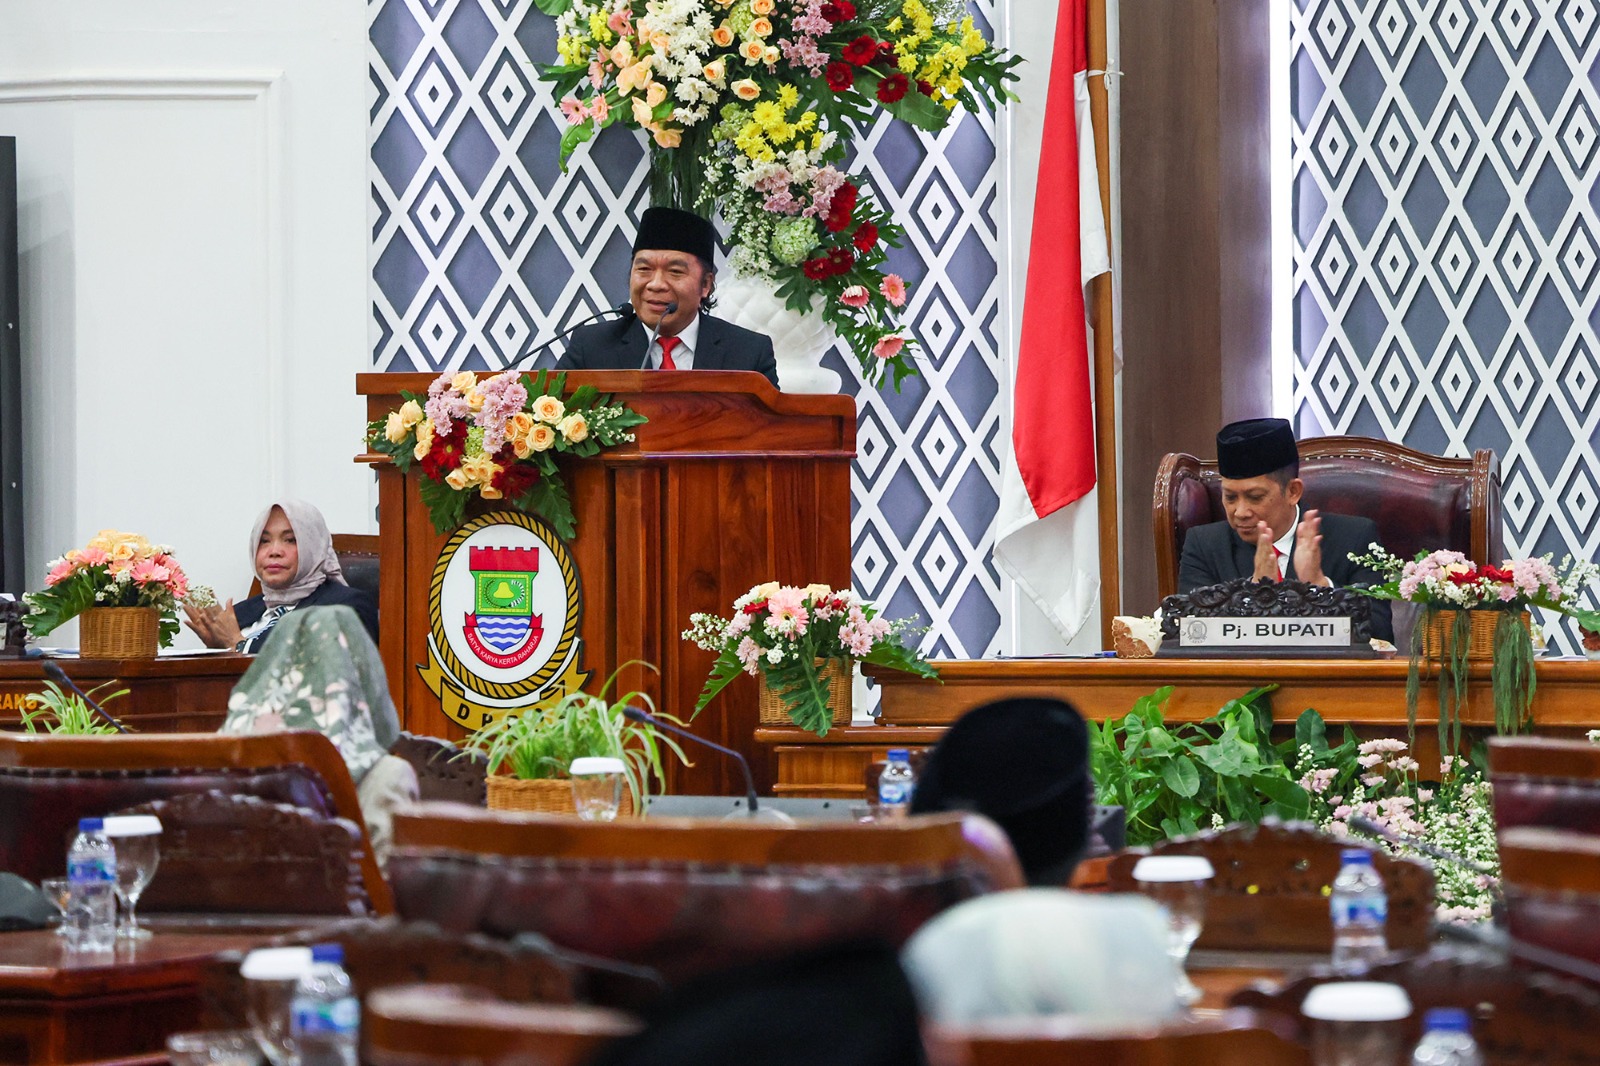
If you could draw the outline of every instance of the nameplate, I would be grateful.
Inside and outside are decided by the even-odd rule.
[[[1351,621],[1349,617],[1305,616],[1269,617],[1192,616],[1181,620],[1179,627],[1179,643],[1181,647],[1228,647],[1237,646],[1314,648],[1347,647],[1351,644]]]

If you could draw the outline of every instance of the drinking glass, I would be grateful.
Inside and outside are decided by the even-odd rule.
[[[71,883],[67,877],[44,878],[39,882],[41,890],[60,913],[61,919],[55,929],[56,935],[66,937],[68,933],[67,910],[71,900]]]
[[[167,1043],[168,1060],[173,1066],[259,1066],[260,1054],[249,1032],[229,1030],[180,1033],[169,1036]]]
[[[141,940],[151,937],[151,931],[138,926],[135,909],[139,898],[158,868],[161,825],[156,817],[147,814],[106,818],[104,824],[105,831],[115,850],[117,881],[116,889],[118,898],[122,901],[126,919],[118,928],[118,939]]]
[[[1208,860],[1201,856],[1171,855],[1143,857],[1135,866],[1133,877],[1140,885],[1141,892],[1162,906],[1167,911],[1169,927],[1168,951],[1177,968],[1177,997],[1181,1003],[1193,1006],[1203,995],[1186,973],[1187,957],[1203,926],[1207,885],[1214,872]]]
[[[1411,1013],[1411,1004],[1404,989],[1396,985],[1378,982],[1333,982],[1313,987],[1302,1002],[1301,1013],[1312,1022],[1312,1058],[1314,1066],[1399,1066],[1405,1052],[1403,1022]]]
[[[247,1019],[256,1042],[272,1066],[290,1066],[298,1060],[292,1034],[291,1008],[299,980],[312,964],[310,947],[257,948],[248,954],[241,965],[241,976],[245,979]]]
[[[617,817],[625,775],[625,765],[621,759],[602,757],[585,757],[573,760],[569,768],[575,808],[580,818],[593,821],[612,821]]]

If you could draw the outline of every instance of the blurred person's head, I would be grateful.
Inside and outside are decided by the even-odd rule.
[[[1064,886],[1088,847],[1092,812],[1092,795],[1087,730],[1081,715],[1068,703],[1058,699],[1014,698],[983,705],[958,719],[925,758],[912,801],[912,812],[972,811],[990,818],[1005,830],[1030,885]]]

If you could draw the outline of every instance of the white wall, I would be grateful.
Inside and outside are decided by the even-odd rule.
[[[360,450],[363,409],[353,394],[353,375],[367,368],[367,14],[363,0],[3,0],[0,4],[0,134],[18,137],[27,566],[41,579],[47,561],[106,526],[134,530],[175,546],[192,579],[241,597],[249,583],[247,536],[253,515],[274,495],[301,495],[319,504],[336,532],[372,529],[370,475],[348,460]]]

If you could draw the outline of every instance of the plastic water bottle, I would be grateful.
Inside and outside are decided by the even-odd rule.
[[[85,818],[79,820],[79,832],[69,848],[67,859],[70,900],[64,919],[67,924],[67,940],[70,948],[81,951],[110,952],[115,946],[117,927],[116,884],[116,864],[114,847],[104,833],[103,820],[99,818]]]
[[[343,968],[343,949],[338,943],[313,945],[311,966],[299,982],[291,1007],[292,1029],[300,1066],[357,1066],[360,1016],[360,1008],[349,977]]]
[[[1333,931],[1332,964],[1337,969],[1362,969],[1387,955],[1386,929],[1387,897],[1382,879],[1373,866],[1371,854],[1363,849],[1345,849],[1342,853],[1342,866],[1332,885],[1330,902]]]
[[[1459,1008],[1433,1008],[1424,1014],[1424,1035],[1415,1050],[1412,1059],[1413,1066],[1483,1066],[1482,1055],[1470,1032],[1470,1020],[1466,1010]]]
[[[887,754],[887,766],[880,777],[878,786],[879,802],[885,813],[891,816],[901,816],[908,813],[915,787],[915,775],[909,761],[908,749],[890,749]]]

